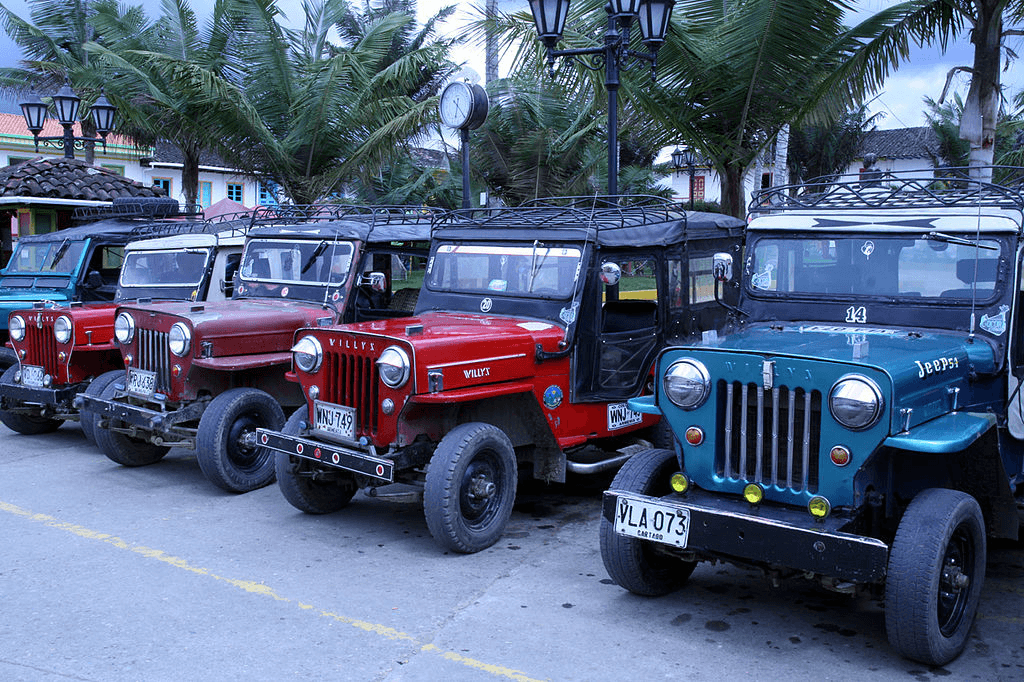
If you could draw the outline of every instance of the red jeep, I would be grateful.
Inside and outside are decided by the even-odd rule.
[[[194,450],[203,473],[214,483],[227,491],[246,492],[274,481],[273,454],[256,444],[255,427],[279,428],[284,422],[283,406],[290,410],[304,403],[301,387],[285,380],[295,329],[368,319],[384,319],[412,314],[408,288],[414,297],[419,287],[401,279],[412,260],[426,258],[431,224],[436,213],[402,207],[286,207],[266,211],[249,230],[232,300],[218,303],[173,302],[119,306],[114,330],[127,370],[122,380],[108,384],[98,396],[82,395],[83,408],[97,415],[96,443],[111,460],[130,467],[157,463],[172,446]]]
[[[307,513],[327,513],[345,507],[359,487],[386,496],[388,483],[410,484],[422,494],[427,525],[438,543],[458,552],[476,552],[497,541],[512,510],[520,469],[546,481],[565,481],[566,471],[587,474],[616,468],[637,449],[638,439],[652,438],[657,420],[628,409],[625,400],[649,391],[652,361],[665,341],[698,337],[722,324],[727,310],[715,300],[712,266],[714,252],[739,253],[744,222],[724,215],[686,212],[680,206],[651,198],[638,205],[620,207],[615,198],[546,200],[527,207],[466,214],[435,230],[424,284],[413,318],[298,330],[295,337],[292,374],[309,400],[281,430],[258,429],[260,444],[277,451],[277,481],[288,502]]]
[[[11,343],[18,361],[0,376],[0,420],[10,429],[28,435],[54,431],[65,421],[79,421],[80,415],[73,401],[82,390],[97,393],[118,376],[123,376],[122,358],[112,336],[117,302],[96,303],[41,301],[26,310],[15,310],[7,317]],[[211,223],[198,220],[128,221],[120,210],[117,218],[66,231],[65,239],[88,238],[104,245],[103,260],[111,286],[121,270],[113,300],[168,298],[192,299],[225,298],[224,283],[227,269],[237,266],[245,233],[229,222]],[[86,438],[92,441],[92,420],[81,421]],[[104,276],[98,266],[94,272],[97,281]]]

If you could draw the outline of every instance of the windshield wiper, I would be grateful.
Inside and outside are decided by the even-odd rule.
[[[58,248],[54,254],[50,262],[50,269],[56,269],[56,265],[65,254],[70,246],[70,239],[65,239]]]
[[[545,261],[550,250],[545,247],[545,252],[538,263],[538,248],[545,246],[538,240],[534,240],[531,259],[531,270],[528,289],[526,290],[533,293],[534,283],[539,273],[539,269],[543,266],[544,261]]]
[[[926,238],[938,241],[960,245],[969,246],[977,248],[996,251],[1000,250],[998,246],[988,245],[965,238],[933,231],[926,234]]]
[[[311,267],[316,260],[326,249],[328,245],[328,240],[321,240],[308,259],[303,265],[300,271],[300,274],[306,273]]]

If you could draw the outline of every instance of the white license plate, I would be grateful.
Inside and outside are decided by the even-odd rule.
[[[353,408],[314,400],[314,413],[315,429],[326,434],[351,440],[355,439],[356,410]]]
[[[152,397],[155,391],[156,377],[156,373],[149,371],[132,368],[127,369],[127,390],[130,394],[146,397]]]
[[[690,518],[689,510],[658,503],[638,500],[620,495],[617,499],[614,530],[618,534],[685,548],[687,544]]]
[[[21,369],[21,378],[23,386],[34,387],[42,387],[45,374],[44,368],[39,366],[23,365]]]

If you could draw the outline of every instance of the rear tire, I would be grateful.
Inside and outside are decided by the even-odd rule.
[[[975,617],[985,576],[986,562],[986,538],[983,516],[977,501],[964,492],[938,488],[924,490],[913,499],[900,522],[891,548],[886,581],[885,606],[886,630],[890,644],[903,656],[930,665],[944,665],[958,656],[964,649]]]
[[[118,379],[125,377],[125,370],[121,369],[104,373],[95,378],[82,392],[84,394],[98,397],[106,387]],[[98,420],[98,416],[94,413],[83,410],[79,414],[80,424],[87,441],[92,445],[96,445],[95,431],[97,430],[96,424]]]
[[[635,594],[646,596],[660,596],[678,589],[686,582],[696,567],[696,562],[682,560],[661,551],[655,543],[617,534],[611,521],[602,517],[600,528],[600,544],[602,560],[609,575],[617,584]],[[625,462],[609,488],[660,498],[670,492],[669,477],[679,468],[675,453],[665,449],[652,449],[638,453]]]
[[[213,399],[203,413],[198,427],[196,456],[201,469],[209,480],[226,491],[240,493],[254,490],[272,483],[275,477],[274,453],[270,449],[258,446],[255,432],[257,428],[280,429],[285,423],[284,412],[276,400],[266,392],[252,388],[235,388],[224,392]]]
[[[486,423],[465,423],[454,428],[442,438],[428,464],[424,492],[424,511],[428,527],[433,537],[447,549],[463,553],[474,553],[493,545],[501,536],[513,509],[517,484],[517,463],[513,447],[506,434],[496,427]]]
[[[335,512],[347,506],[358,489],[353,475],[343,471],[331,472],[332,479],[314,479],[311,474],[316,465],[299,457],[293,457],[278,451],[275,457],[276,474],[278,485],[286,500],[296,508],[308,514],[326,514]],[[283,429],[283,433],[295,436],[301,433],[301,425],[306,416],[306,407],[297,410],[288,420]]]
[[[165,446],[158,446],[147,441],[135,438],[100,427],[97,420],[94,424],[94,435],[97,447],[111,460],[124,466],[131,467],[145,466],[153,464],[159,461],[166,455],[170,448]],[[113,399],[116,391],[114,382],[109,382],[98,395],[107,401]]]
[[[63,421],[37,416],[15,413],[0,409],[0,422],[12,430],[25,435],[38,435],[53,432],[62,425]],[[14,384],[14,376],[18,370],[18,365],[10,365],[0,377],[0,383],[9,384]]]

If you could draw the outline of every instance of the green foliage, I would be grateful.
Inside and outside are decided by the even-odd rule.
[[[865,134],[873,124],[875,117],[867,117],[865,105],[856,110],[848,113],[831,125],[811,124],[791,129],[789,138],[788,159],[790,183],[796,184],[817,178],[826,179],[845,173],[852,161],[858,157]]]

